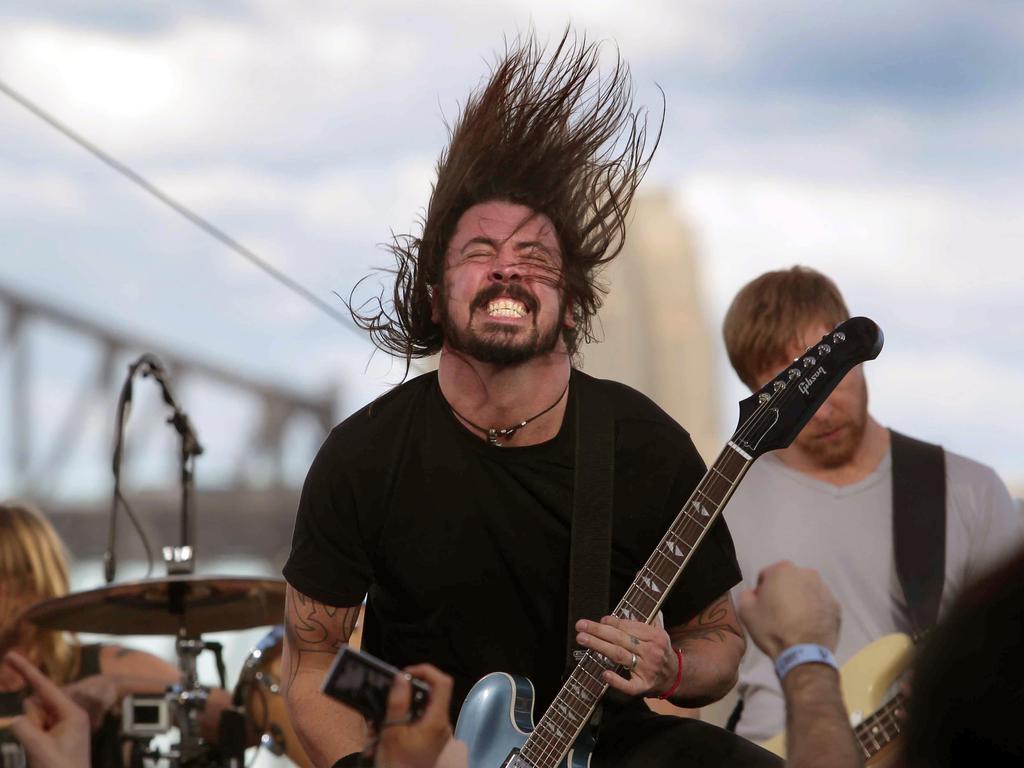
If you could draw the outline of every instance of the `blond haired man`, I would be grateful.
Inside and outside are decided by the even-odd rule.
[[[774,562],[789,559],[819,572],[842,606],[843,625],[835,656],[840,665],[866,644],[889,633],[912,631],[907,604],[896,569],[893,545],[892,432],[869,414],[867,385],[863,367],[855,368],[833,392],[789,448],[762,457],[752,468],[726,511],[744,578],[744,586],[752,589],[757,573]],[[803,266],[762,274],[739,291],[727,313],[722,330],[730,360],[741,380],[753,391],[850,314],[839,290],[829,277]],[[945,551],[940,615],[970,582],[1024,541],[1024,527],[1004,485],[989,467],[947,451],[944,456],[946,491]],[[783,697],[771,658],[749,645],[741,667],[739,688],[744,707],[736,731],[758,742],[782,730],[785,724]]]

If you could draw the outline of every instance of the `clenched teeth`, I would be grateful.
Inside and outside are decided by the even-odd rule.
[[[507,298],[502,298],[490,302],[487,306],[487,312],[489,316],[496,317],[512,317],[519,318],[525,316],[527,310],[523,303]]]

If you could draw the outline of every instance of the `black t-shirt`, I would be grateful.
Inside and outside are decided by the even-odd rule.
[[[623,385],[594,378],[573,370],[564,424],[552,440],[528,447],[493,447],[468,431],[455,419],[440,392],[436,373],[425,374],[394,389],[334,428],[312,465],[302,493],[285,578],[296,590],[330,606],[355,606],[369,593],[364,647],[398,667],[428,661],[454,677],[453,714],[477,679],[496,670],[529,677],[537,688],[536,713],[541,714],[560,687],[566,654],[569,537],[574,471],[574,405],[577,388],[601,387],[615,420],[615,465],[609,613],[619,600],[706,470],[688,434],[648,398]],[[667,627],[682,625],[741,579],[733,544],[723,519],[712,526],[663,607]]]

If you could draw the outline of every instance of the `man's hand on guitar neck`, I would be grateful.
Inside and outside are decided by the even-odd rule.
[[[739,661],[745,649],[745,640],[730,597],[727,593],[713,602],[686,624],[666,630],[658,624],[654,625],[607,616],[598,622],[583,620],[577,623],[577,641],[582,646],[602,654],[624,668],[625,673],[605,672],[604,679],[611,687],[631,696],[658,697],[669,693],[673,702],[682,706],[702,706],[720,698],[735,685]]]

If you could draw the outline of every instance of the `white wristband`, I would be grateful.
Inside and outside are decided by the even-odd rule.
[[[788,648],[777,657],[774,662],[776,673],[781,682],[790,670],[797,666],[808,663],[822,663],[838,670],[838,665],[832,652],[826,647],[815,644],[798,644]]]

